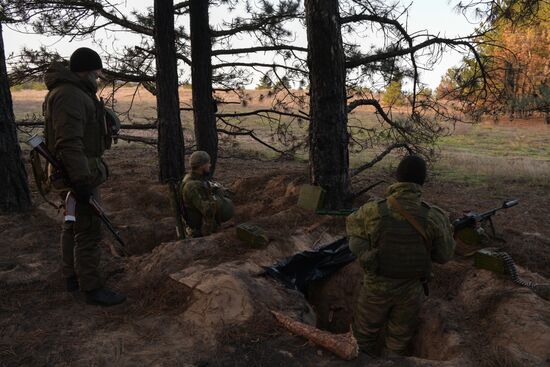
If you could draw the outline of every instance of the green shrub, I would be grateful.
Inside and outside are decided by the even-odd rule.
[[[40,81],[29,81],[31,82],[27,82],[13,86],[10,88],[12,91],[31,90],[36,90],[38,91],[47,89],[44,83]]]
[[[382,96],[382,100],[384,104],[389,106],[394,105],[405,105],[407,101],[405,96],[402,91],[402,82],[397,80],[393,80],[387,87],[385,91]]]

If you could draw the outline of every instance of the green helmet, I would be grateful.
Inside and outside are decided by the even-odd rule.
[[[192,169],[198,168],[199,167],[210,162],[210,157],[208,153],[204,151],[196,151],[190,155],[189,163]]]
[[[222,195],[219,195],[218,197],[217,220],[221,223],[225,222],[233,218],[234,214],[234,205],[231,199]]]

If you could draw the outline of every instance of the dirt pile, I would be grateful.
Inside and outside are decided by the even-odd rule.
[[[300,184],[304,182],[305,166],[290,162],[261,163],[228,159],[220,160],[218,175],[235,192],[236,218],[225,225],[219,233],[205,238],[176,241],[166,187],[157,183],[154,150],[130,146],[124,156],[136,156],[135,161],[119,157],[116,150],[109,152],[113,175],[102,192],[105,206],[135,255],[128,258],[113,258],[109,252],[110,236],[104,233],[102,269],[109,287],[128,294],[128,303],[109,309],[85,306],[81,294],[66,294],[60,272],[58,243],[59,215],[43,204],[26,216],[0,217],[0,240],[3,251],[0,257],[0,365],[133,366],[137,365],[280,366],[318,365],[451,366],[543,365],[548,361],[549,304],[527,289],[516,287],[506,278],[473,268],[470,259],[459,257],[449,264],[435,267],[432,294],[424,303],[421,326],[415,345],[416,358],[372,360],[364,355],[349,365],[280,328],[269,311],[278,310],[299,320],[338,332],[348,331],[362,271],[357,264],[350,264],[328,280],[311,286],[307,297],[260,275],[262,268],[290,255],[328,243],[341,236],[344,230],[344,218],[321,217],[294,207]],[[266,229],[271,242],[263,249],[250,248],[236,239],[234,224],[247,221]],[[547,229],[537,227],[534,222],[522,223],[523,213],[511,214],[510,221],[516,224],[519,232],[540,233],[542,240],[535,236],[529,243],[533,254],[546,254],[543,239],[550,235]],[[443,187],[433,189],[430,200],[444,206],[449,197],[436,195],[465,188]],[[545,277],[542,261],[531,255],[517,261],[533,271],[532,263]],[[532,212],[539,213],[544,205],[534,197],[529,199]],[[467,196],[470,205],[478,205],[481,192]],[[521,276],[538,281],[544,279],[524,270]],[[521,242],[516,252],[523,250],[528,243]]]
[[[528,289],[516,286],[506,277],[483,270],[468,268],[464,279],[454,292],[454,296],[446,298],[433,297],[428,299],[423,308],[423,322],[417,340],[416,351],[419,356],[430,359],[459,361],[466,359],[472,364],[481,366],[504,365],[538,366],[550,362],[550,312],[549,303]],[[544,278],[519,268],[522,276],[541,282],[548,282]],[[447,265],[451,270],[461,266],[454,262]]]
[[[236,218],[246,220],[259,216],[264,216],[277,213],[294,205],[297,201],[300,185],[304,183],[305,177],[293,177],[289,175],[283,175],[273,174],[273,175],[248,178],[240,178],[233,183],[230,188],[235,194],[234,201],[237,206]]]
[[[318,328],[336,333],[345,333],[349,331],[352,322],[354,310],[359,291],[362,284],[363,271],[357,261],[346,266],[336,273],[328,280],[315,282],[309,288],[306,296],[317,315],[316,322]]]
[[[432,295],[426,299],[422,308],[421,320],[413,354],[418,362],[422,361],[435,366],[439,362],[457,366],[541,366],[550,362],[550,303],[527,288],[518,287],[507,277],[473,267],[473,259],[454,261],[444,265],[436,265],[434,279],[431,284]],[[342,269],[331,278],[313,285],[309,290],[311,294],[308,298],[317,314],[317,323],[318,327],[342,334],[348,330],[352,321],[353,309],[361,282],[361,269],[357,263],[352,263]],[[521,276],[541,284],[549,282],[546,278],[518,267]]]

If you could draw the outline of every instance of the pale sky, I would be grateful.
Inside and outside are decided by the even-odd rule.
[[[453,10],[453,6],[456,2],[449,3],[448,0],[416,0],[410,8],[408,20],[408,28],[410,32],[416,31],[427,30],[432,34],[449,37],[464,36],[472,33],[476,25],[471,23]],[[94,43],[90,40],[75,40],[71,42],[59,37],[48,37],[37,35],[19,33],[4,25],[4,41],[7,55],[18,52],[22,47],[37,48],[44,44],[48,49],[56,50],[62,55],[68,57],[74,49],[84,46],[94,48]],[[457,65],[463,56],[455,52],[449,51],[444,54],[440,63],[434,66],[433,70],[422,71],[422,81],[434,89],[439,84],[441,77],[449,67]],[[133,0],[126,2],[126,10],[143,9],[153,4],[153,0]],[[211,12],[211,24],[215,25],[228,17],[227,12],[223,9],[212,7]],[[296,43],[305,46],[306,40],[305,30],[300,29],[296,24],[293,29],[299,29]],[[126,34],[123,36],[116,34],[120,38],[119,43],[133,44],[136,39],[135,35]],[[272,55],[254,55],[255,60],[269,63],[273,62]],[[107,40],[113,36],[105,31],[100,31],[100,37]],[[248,40],[243,39],[234,43],[237,48],[247,44]],[[182,18],[183,25],[188,29],[188,18]],[[246,61],[246,55],[239,60]],[[184,69],[189,67],[181,65]],[[372,41],[376,43],[377,39]]]

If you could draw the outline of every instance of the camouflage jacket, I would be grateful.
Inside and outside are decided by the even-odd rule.
[[[216,219],[216,212],[217,204],[215,196],[208,180],[204,177],[196,173],[193,172],[186,174],[182,182],[182,198],[185,208],[185,214],[189,235],[193,237],[197,237],[214,233],[218,227],[218,223]]]
[[[348,216],[346,226],[351,251],[356,255],[365,272],[365,280],[364,285],[373,291],[386,292],[400,292],[406,288],[415,287],[420,287],[419,279],[391,279],[377,275],[372,269],[376,268],[374,252],[380,235],[379,227],[380,219],[378,200],[370,200],[354,213]],[[430,205],[425,232],[431,241],[432,246],[431,257],[433,262],[444,263],[451,259],[454,253],[455,245],[452,228],[447,213],[435,206]],[[397,183],[390,186],[385,197],[392,196],[399,200],[405,210],[421,204],[421,186],[413,183]],[[393,210],[390,210],[390,215],[399,220],[405,220],[402,216]]]
[[[78,184],[85,184],[94,187],[104,182],[107,178],[107,167],[101,157],[110,142],[110,133],[106,125],[105,114],[102,103],[96,96],[96,87],[90,82],[84,81],[60,63],[54,63],[47,70],[45,76],[45,82],[49,91],[44,101],[43,110],[45,118],[45,136],[47,146],[62,162],[71,182]]]

